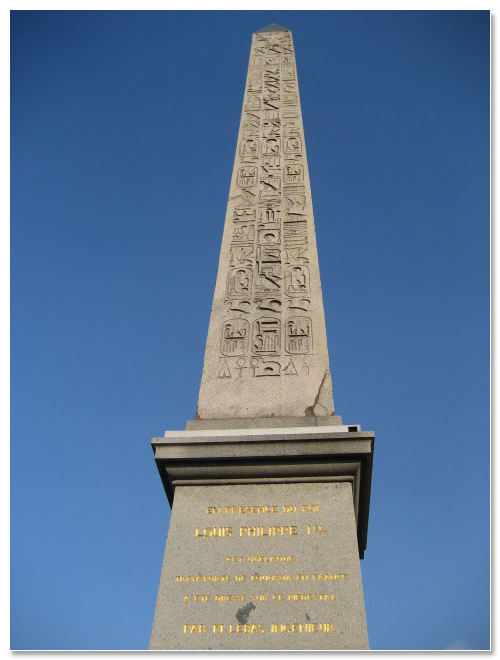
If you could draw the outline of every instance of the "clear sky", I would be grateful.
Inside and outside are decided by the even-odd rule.
[[[11,646],[15,649],[144,649],[148,646],[170,512],[149,445],[151,437],[181,428],[194,416],[242,102],[252,32],[273,21],[293,30],[312,191],[336,410],[345,421],[376,433],[368,544],[362,567],[369,635],[372,649],[489,649],[489,12],[263,12],[15,12],[11,13],[11,331],[12,335],[11,428]]]

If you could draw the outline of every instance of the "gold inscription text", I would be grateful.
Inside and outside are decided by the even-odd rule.
[[[269,527],[257,526],[249,527],[241,525],[239,535],[241,537],[245,536],[250,537],[263,537],[286,536],[297,536],[297,526],[293,525],[278,525]]]

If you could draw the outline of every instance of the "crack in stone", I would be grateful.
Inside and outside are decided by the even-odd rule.
[[[315,407],[320,406],[327,412],[325,407],[321,404],[319,402],[325,382],[325,380],[329,374],[329,370],[326,370],[318,390],[314,403],[310,406],[306,408],[305,413],[305,417],[311,417],[316,416]]]

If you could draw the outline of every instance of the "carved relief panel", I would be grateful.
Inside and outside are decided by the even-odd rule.
[[[229,270],[227,278],[227,289],[226,287],[227,298],[249,298],[251,294],[253,273],[251,268],[234,268]]]
[[[221,351],[225,356],[240,356],[245,354],[248,350],[249,334],[249,322],[243,319],[232,319],[225,322],[223,326],[223,333]]]
[[[244,187],[246,186],[251,187],[257,185],[257,176],[258,168],[255,166],[240,167],[237,172],[237,185],[240,187]]]
[[[310,294],[309,270],[307,266],[300,266],[288,266],[285,270],[285,291],[287,296],[292,297],[296,297]]]
[[[252,349],[255,354],[278,354],[280,351],[280,344],[281,324],[279,319],[268,317],[264,317],[254,321],[253,340],[253,344]]]
[[[311,289],[308,247],[309,192],[306,188],[304,144],[292,43],[289,34],[257,35],[253,46],[242,113],[240,136],[233,176],[233,194],[230,199],[228,260],[223,275],[225,279],[224,311],[217,323],[218,362],[214,365],[213,377],[217,377],[220,386],[230,387],[234,380],[273,377],[307,375],[311,366],[305,359],[313,353],[313,318],[306,315],[311,313]]]
[[[286,326],[286,352],[293,354],[307,354],[312,352],[312,320],[308,317],[302,316],[298,316],[287,319]]]

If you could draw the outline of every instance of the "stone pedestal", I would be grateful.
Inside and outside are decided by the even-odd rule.
[[[156,463],[173,509],[159,589],[150,649],[202,650],[368,649],[368,642],[359,559],[363,554],[366,543],[374,433],[359,431],[359,427],[339,425],[249,429],[200,429],[165,433],[165,437],[152,440]]]

